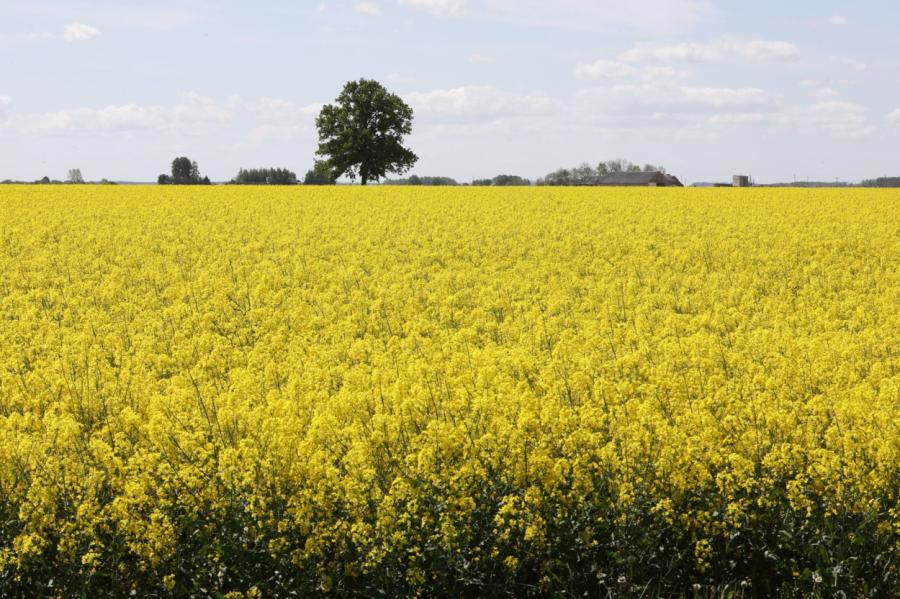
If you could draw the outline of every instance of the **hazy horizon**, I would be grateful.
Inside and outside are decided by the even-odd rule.
[[[899,173],[900,93],[900,42],[893,31],[900,20],[900,6],[881,0],[860,6],[846,2],[742,3],[689,0],[534,1],[490,0],[402,0],[240,4],[233,2],[68,2],[39,0],[27,3],[0,1],[0,53],[5,67],[0,87],[0,179],[65,178],[68,168],[79,168],[88,180],[153,181],[179,155],[190,156],[213,181],[230,180],[240,167],[287,167],[301,175],[312,165],[317,139],[313,120],[322,104],[332,101],[346,80],[374,77],[408,101],[417,115],[409,145],[421,158],[412,173],[453,177],[461,182],[507,173],[535,179],[561,167],[616,158],[663,165],[684,182],[723,181],[740,172],[765,183],[796,180],[852,181]]]

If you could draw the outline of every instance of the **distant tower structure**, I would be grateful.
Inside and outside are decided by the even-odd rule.
[[[750,187],[751,185],[750,181],[750,177],[745,175],[733,175],[733,187]]]

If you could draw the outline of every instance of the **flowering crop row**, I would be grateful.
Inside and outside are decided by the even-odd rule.
[[[472,595],[683,593],[725,585],[756,595],[808,593],[888,594],[900,580],[900,196],[878,191],[583,189],[436,190],[412,189],[30,187],[0,188],[0,595],[188,594],[249,597],[317,594]]]

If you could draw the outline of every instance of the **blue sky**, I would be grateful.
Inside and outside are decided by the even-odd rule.
[[[421,156],[414,173],[469,179],[507,173],[536,178],[559,167],[614,158],[662,164],[685,181],[722,181],[737,173],[751,174],[760,182],[798,179],[851,180],[900,172],[900,4],[890,1],[715,2],[700,0],[341,0],[281,2],[0,0],[0,178],[64,178],[68,168],[79,167],[87,179],[153,180],[176,155],[189,155],[215,180],[228,180],[240,167],[284,166],[301,174],[311,166],[316,145],[314,118],[322,104],[333,100],[345,81],[362,77],[376,78],[412,104],[417,118],[409,145]]]

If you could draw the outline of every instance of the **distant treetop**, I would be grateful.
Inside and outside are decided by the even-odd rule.
[[[232,179],[231,183],[235,184],[256,185],[294,185],[298,182],[296,174],[288,169],[280,168],[245,169],[241,168],[236,176]]]
[[[475,179],[472,183],[473,186],[531,186],[531,181],[520,176],[514,175],[501,174],[491,179]]]
[[[900,177],[879,177],[879,178],[862,181],[861,186],[864,187],[889,188],[900,188]]]
[[[549,174],[537,181],[537,185],[560,186],[586,186],[597,185],[601,178],[610,174],[628,172],[653,172],[668,173],[664,167],[646,164],[642,167],[627,160],[621,159],[600,162],[595,168],[588,163],[569,169],[560,169]]]
[[[199,169],[196,161],[193,161],[186,157],[178,157],[173,160],[171,167],[171,175],[161,174],[158,178],[158,184],[162,185],[166,184],[187,185],[207,185],[211,184],[209,178],[200,176]]]
[[[337,177],[326,161],[316,161],[312,169],[307,172],[302,183],[305,185],[335,185]]]
[[[400,185],[423,186],[457,186],[460,184],[454,179],[449,177],[437,176],[426,176],[412,175],[407,179],[386,180],[385,185]]]

